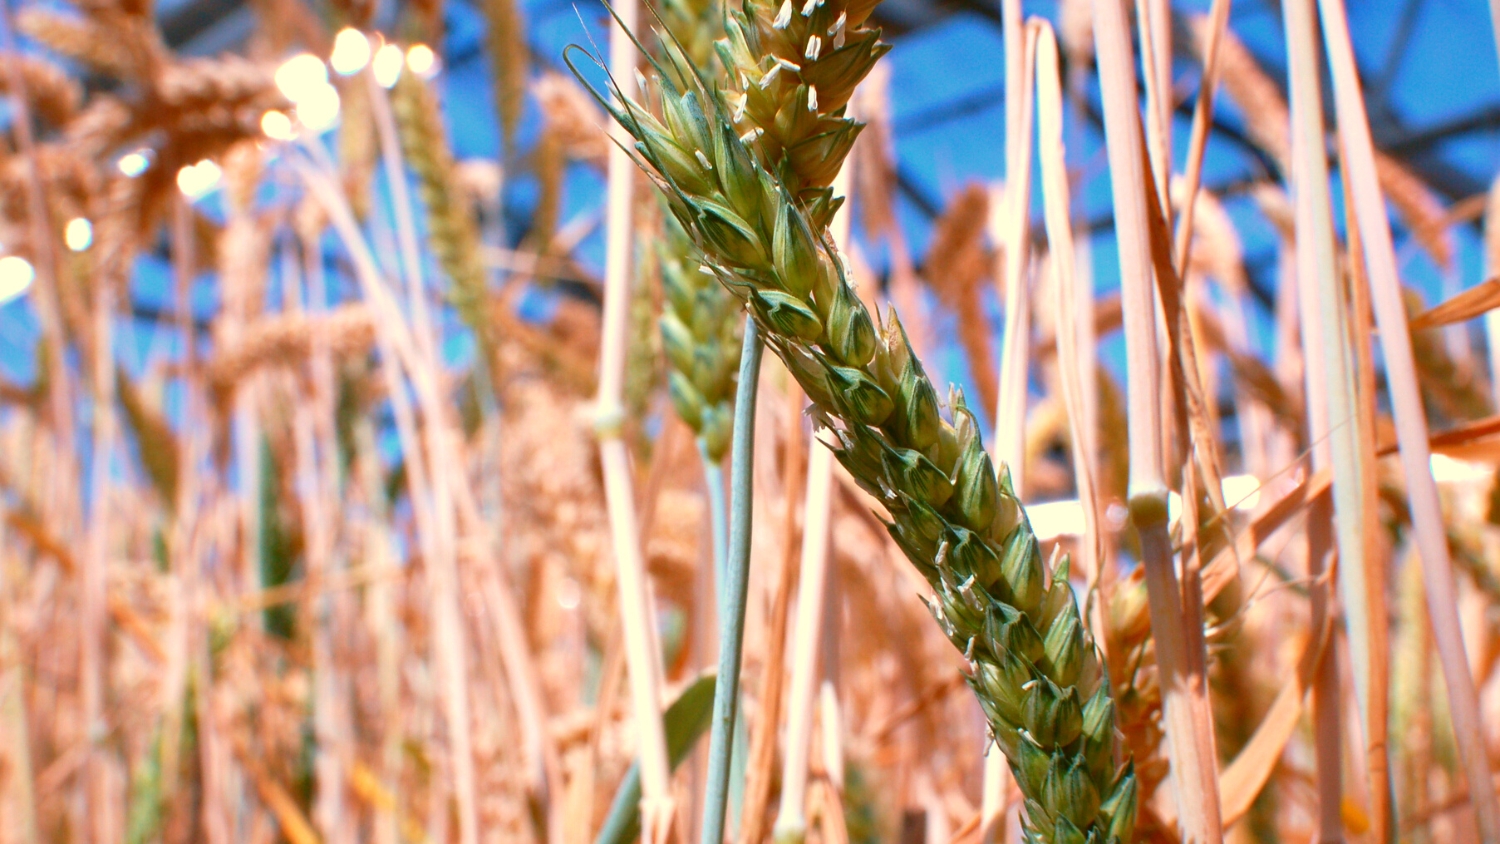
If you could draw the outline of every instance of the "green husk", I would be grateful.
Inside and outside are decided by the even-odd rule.
[[[429,243],[443,272],[451,280],[448,295],[459,315],[474,334],[486,362],[495,361],[496,336],[487,311],[487,277],[480,255],[478,226],[467,200],[457,184],[453,154],[443,124],[437,97],[428,83],[415,73],[402,73],[392,91],[392,105],[399,132],[403,155],[418,178],[418,191],[427,212]]]
[[[706,275],[694,257],[695,245],[674,217],[665,219],[666,235],[657,252],[664,294],[664,307],[660,322],[662,346],[669,365],[668,383],[670,396],[677,413],[695,433],[708,461],[719,463],[729,446],[739,349],[741,304],[710,275]]]
[[[740,303],[710,275],[702,271],[693,240],[676,219],[667,214],[657,254],[665,301],[659,327],[669,366],[669,393],[676,411],[694,432],[707,462],[719,464],[729,446],[740,342]],[[718,70],[713,40],[722,33],[722,5],[714,0],[663,0],[658,11],[663,25],[694,67]]]
[[[873,4],[831,1],[778,11],[752,1],[728,16],[728,37],[717,45],[732,78],[727,95],[705,82],[677,49],[647,82],[648,96],[662,104],[665,122],[623,97],[605,104],[636,140],[636,159],[664,193],[670,211],[699,248],[703,265],[749,306],[756,323],[813,403],[812,415],[837,439],[836,456],[859,484],[887,507],[891,535],[937,592],[929,607],[945,633],[970,662],[970,682],[1024,794],[1028,842],[1126,841],[1134,828],[1136,787],[1132,765],[1123,761],[1108,680],[1068,581],[1068,559],[1045,566],[1037,542],[1005,471],[998,476],[982,442],[978,423],[958,390],[951,391],[946,415],[894,312],[874,320],[851,288],[826,229],[838,201],[827,186],[860,125],[841,114],[849,93],[886,47],[863,24]],[[787,57],[796,41],[841,31],[844,49],[804,51],[800,65]],[[810,143],[819,147],[817,156],[799,155]]]

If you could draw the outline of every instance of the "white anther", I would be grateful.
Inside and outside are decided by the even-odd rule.
[[[695,150],[694,155],[703,167],[708,170],[714,170],[713,166],[702,150]]]
[[[741,141],[747,145],[752,144],[760,138],[764,131],[759,127],[755,127],[740,136]]]
[[[771,67],[761,78],[758,84],[762,90],[768,89],[782,68],[782,65],[778,62]]]
[[[800,10],[800,14],[804,17],[809,17],[818,5],[820,5],[817,0],[807,0],[807,1]]]
[[[1021,689],[1024,691],[1030,691],[1034,686],[1038,685],[1038,680],[1034,678],[1022,684]]]
[[[811,112],[818,112],[818,97],[816,87],[809,86],[808,109]]]
[[[737,94],[732,92],[726,95],[726,98],[731,107],[731,116],[732,122],[739,123],[743,118],[746,111],[748,99],[747,95],[743,94]]]
[[[934,566],[942,566],[945,561],[950,549],[950,542],[945,538],[940,544],[937,550],[934,561]]]
[[[773,28],[780,30],[785,28],[789,25],[792,12],[791,0],[784,0],[773,22]]]
[[[815,35],[811,35],[808,40],[804,53],[805,58],[810,61],[817,61],[821,52],[822,39]]]
[[[975,647],[976,641],[975,637],[971,636],[969,638],[963,655],[966,660],[973,662],[973,652]]]
[[[793,72],[801,72],[802,68],[799,64],[777,56],[776,61],[777,65]]]
[[[973,587],[976,581],[976,576],[972,574],[959,584],[958,585],[958,591],[961,593],[968,593]]]
[[[833,38],[832,42],[834,49],[839,49],[844,46],[846,37],[847,13],[841,13],[839,17],[835,22],[828,32]]]

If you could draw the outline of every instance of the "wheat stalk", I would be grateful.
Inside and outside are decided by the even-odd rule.
[[[662,103],[664,122],[612,87],[617,100],[605,104],[634,139],[637,161],[661,189],[671,210],[703,252],[704,265],[748,305],[755,323],[814,404],[812,413],[838,443],[834,453],[858,483],[887,506],[890,534],[938,593],[928,604],[945,633],[970,661],[970,681],[1025,796],[1028,834],[1045,841],[1126,840],[1135,824],[1135,776],[1129,763],[1121,767],[1109,685],[1068,583],[1066,557],[1048,568],[1006,474],[997,478],[975,419],[958,390],[951,391],[947,418],[893,311],[878,328],[849,283],[825,232],[837,202],[824,185],[836,171],[859,124],[820,109],[840,106],[884,48],[863,24],[873,4],[829,1],[796,9],[789,1],[776,10],[752,2],[733,14],[719,52],[734,78],[726,95],[711,89],[676,50],[645,86]],[[774,96],[791,108],[788,121],[766,120]],[[822,53],[823,33],[838,40]]]
[[[1165,235],[1150,158],[1144,150],[1136,94],[1135,65],[1128,26],[1119,6],[1105,0],[1095,0],[1095,39],[1103,91],[1107,146],[1119,249],[1128,381],[1129,513],[1139,535],[1152,631],[1163,694],[1163,712],[1184,840],[1211,843],[1222,840],[1214,739],[1208,695],[1196,552],[1185,553],[1180,578],[1168,526],[1166,466],[1162,433],[1168,423],[1163,412],[1163,369],[1172,370],[1171,390],[1179,436],[1187,435],[1183,362],[1163,358],[1158,347],[1158,326],[1165,316],[1171,356],[1180,353],[1179,307],[1166,296],[1178,296],[1176,272],[1157,237]],[[1183,526],[1196,526],[1196,496],[1185,488]],[[1212,466],[1211,455],[1193,460],[1199,470]],[[1193,443],[1193,451],[1211,448],[1211,439]],[[1183,474],[1191,487],[1191,468]],[[1206,484],[1213,493],[1216,479]]]
[[[661,712],[661,658],[655,627],[649,620],[651,598],[631,484],[629,456],[621,436],[630,304],[634,173],[623,147],[624,131],[615,130],[607,164],[605,297],[602,321],[596,425],[616,567],[620,612],[629,667],[631,699],[639,742],[642,794],[640,805],[644,841],[653,843],[667,840],[676,803],[669,789],[670,767]],[[638,7],[634,0],[623,0],[615,8],[622,26],[611,32],[609,66],[615,76],[631,77],[639,60],[635,47],[622,31],[634,25]]]
[[[1421,570],[1435,641],[1447,687],[1450,713],[1480,835],[1484,840],[1500,840],[1500,804],[1490,786],[1492,770],[1484,748],[1484,732],[1475,680],[1471,673],[1456,615],[1451,611],[1458,599],[1436,486],[1430,471],[1429,432],[1418,390],[1388,219],[1377,181],[1378,165],[1355,65],[1344,5],[1336,0],[1318,0],[1332,75],[1338,129],[1346,164],[1354,214],[1362,243],[1373,307],[1385,356],[1401,457],[1412,514],[1415,545],[1420,549]],[[1363,595],[1355,591],[1345,603],[1358,602]]]

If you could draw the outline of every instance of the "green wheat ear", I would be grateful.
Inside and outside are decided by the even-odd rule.
[[[711,276],[700,271],[694,242],[674,218],[666,219],[666,237],[658,251],[665,303],[660,325],[664,351],[670,367],[668,385],[674,408],[696,435],[708,460],[718,463],[729,447],[740,343],[740,302]]]
[[[392,91],[392,105],[403,154],[417,177],[418,193],[427,212],[429,243],[440,267],[450,281],[448,295],[459,315],[474,333],[487,365],[495,360],[497,338],[486,310],[488,298],[486,273],[481,258],[478,225],[457,179],[456,167],[437,96],[427,81],[414,73],[402,73]]]
[[[661,104],[660,120],[614,87],[602,102],[635,140],[633,156],[662,192],[673,216],[697,247],[701,264],[746,304],[768,342],[813,402],[815,418],[836,435],[836,456],[860,485],[886,506],[890,534],[936,591],[928,606],[942,629],[969,662],[969,680],[1024,795],[1026,840],[1062,844],[1129,841],[1136,821],[1136,779],[1116,729],[1115,707],[1105,672],[1068,580],[1067,558],[1048,568],[1006,472],[997,474],[961,393],[951,392],[945,413],[894,312],[874,320],[846,279],[826,227],[839,202],[828,187],[860,127],[842,111],[852,89],[887,48],[864,23],[874,5],[868,0],[810,0],[801,7],[748,2],[726,18],[727,37],[716,45],[729,79],[705,82],[678,47],[644,81],[644,98]]]
[[[678,414],[695,434],[706,460],[717,465],[729,448],[741,337],[741,304],[711,274],[703,272],[694,240],[676,219],[666,214],[664,235],[657,252],[665,302],[659,325],[668,366],[669,395]],[[722,34],[722,8],[718,0],[663,0],[658,10],[664,27],[695,68],[717,69],[713,40]]]

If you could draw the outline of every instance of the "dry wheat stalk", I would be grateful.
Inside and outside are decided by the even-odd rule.
[[[520,122],[523,107],[529,56],[526,40],[525,19],[519,0],[488,0],[482,7],[488,22],[486,44],[493,70],[495,110],[500,122],[503,154],[508,153]]]
[[[1218,48],[1220,78],[1227,93],[1240,106],[1250,138],[1275,160],[1284,173],[1290,173],[1290,117],[1284,96],[1243,43],[1230,31],[1226,29]],[[1377,150],[1375,160],[1381,188],[1409,225],[1413,236],[1441,268],[1451,264],[1454,248],[1445,207],[1432,190],[1402,162]],[[1194,15],[1189,21],[1200,57],[1205,54],[1212,27],[1209,15]]]

